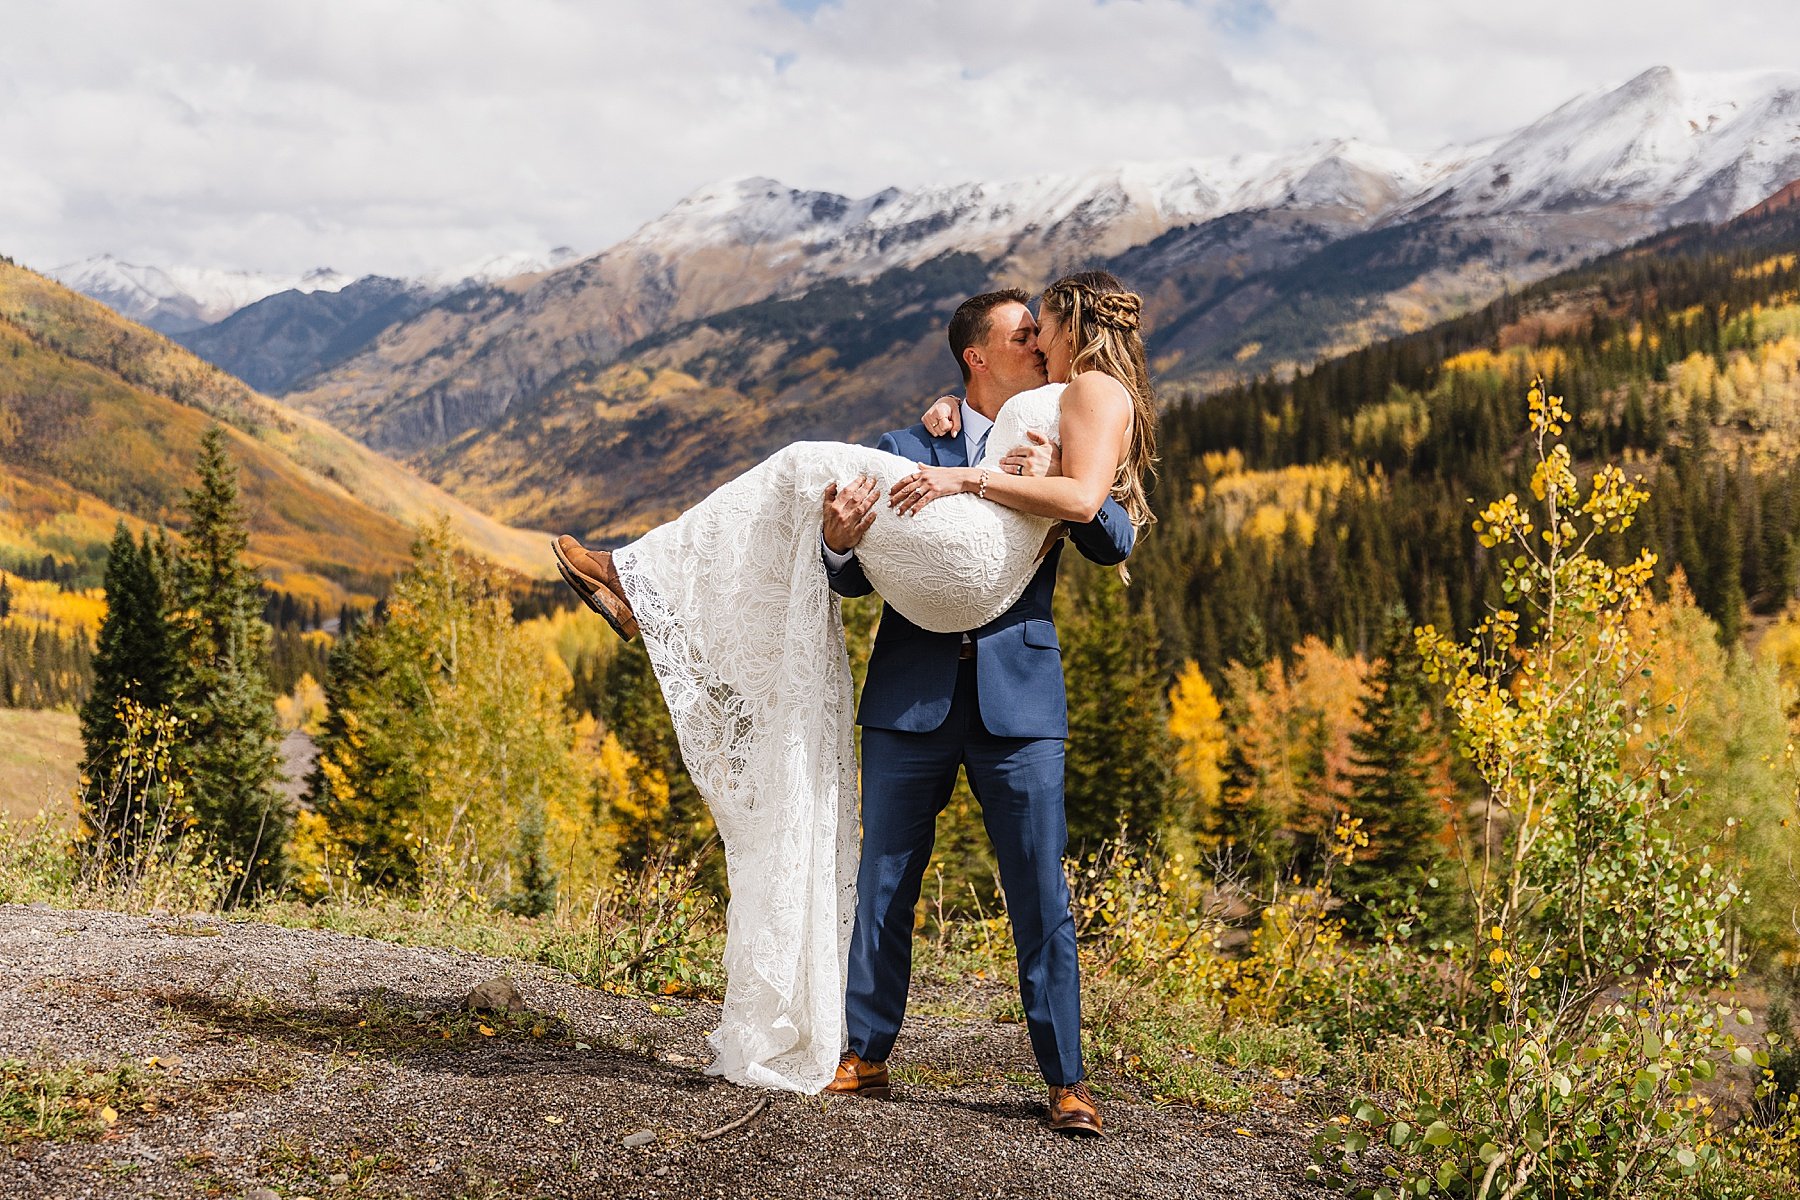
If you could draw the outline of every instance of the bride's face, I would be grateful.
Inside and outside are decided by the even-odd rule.
[[[1060,318],[1045,307],[1041,307],[1038,328],[1038,345],[1046,360],[1045,364],[1049,382],[1068,383],[1073,353],[1066,327]]]

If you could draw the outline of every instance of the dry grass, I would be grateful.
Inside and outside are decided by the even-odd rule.
[[[0,708],[0,816],[12,819],[28,818],[45,809],[67,816],[73,813],[72,797],[76,788],[81,748],[78,719],[73,713]]]

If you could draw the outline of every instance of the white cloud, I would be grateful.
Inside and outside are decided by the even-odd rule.
[[[1690,3],[1415,0],[982,0],[796,0],[730,5],[713,0],[160,0],[61,0],[11,12],[0,52],[0,251],[44,267],[105,250],[142,261],[289,271],[325,264],[351,271],[413,272],[505,251],[568,244],[589,252],[615,241],[701,183],[749,173],[859,194],[885,187],[1288,146],[1348,135],[1419,150],[1513,128],[1580,92],[1664,62],[1688,70],[1791,66],[1782,50],[1800,44],[1800,6],[1763,0],[1694,12]]]

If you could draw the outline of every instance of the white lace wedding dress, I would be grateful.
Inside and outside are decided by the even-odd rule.
[[[845,1041],[843,1001],[859,842],[851,680],[836,597],[828,589],[819,540],[826,484],[872,475],[885,493],[916,464],[891,453],[840,443],[791,444],[676,518],[616,552],[613,559],[671,713],[684,762],[715,819],[724,846],[730,891],[724,959],[728,983],[710,1071],[742,1084],[815,1093],[831,1080]],[[964,493],[934,501],[911,518],[883,508],[856,551],[863,569],[881,597],[918,625],[941,633],[974,629],[1007,611],[1029,582],[1051,522]],[[1050,385],[1009,399],[988,437],[982,465],[991,465],[1032,431],[1057,439],[1061,385]]]

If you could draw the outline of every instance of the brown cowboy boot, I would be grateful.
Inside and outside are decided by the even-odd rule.
[[[887,1099],[892,1097],[888,1069],[885,1062],[867,1062],[854,1052],[844,1052],[833,1080],[823,1091],[830,1094],[852,1095],[876,1099]]]
[[[1054,1131],[1085,1136],[1103,1136],[1103,1127],[1098,1107],[1085,1081],[1066,1086],[1054,1085],[1049,1086],[1049,1101],[1047,1107],[1047,1125]]]
[[[561,575],[589,608],[603,616],[619,636],[628,641],[638,635],[639,628],[607,551],[586,551],[574,537],[565,534],[553,541],[552,548]]]

